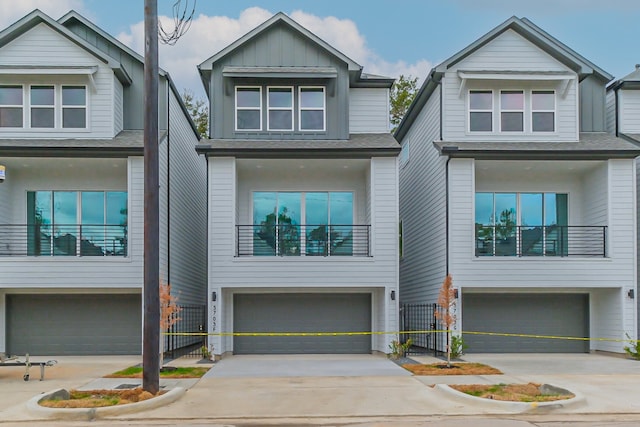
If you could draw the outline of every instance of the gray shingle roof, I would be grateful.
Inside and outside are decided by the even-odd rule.
[[[399,152],[401,147],[390,133],[380,134],[351,134],[348,140],[283,140],[233,139],[215,139],[203,140],[196,148],[198,152],[212,156],[261,157],[281,158],[285,157],[296,158],[305,158],[309,157],[322,158],[357,157],[384,156],[396,156]]]
[[[35,139],[0,139],[0,156],[25,156],[78,157],[125,157],[129,155],[142,155],[144,146],[144,132],[140,130],[126,130],[120,132],[116,137],[109,139],[49,139],[45,138]],[[161,132],[159,136],[161,142],[165,137],[167,132]]]
[[[483,142],[461,141],[457,142],[449,141],[433,141],[436,148],[443,154],[453,157],[511,159],[570,159],[633,158],[640,155],[640,146],[626,140],[604,132],[586,132],[580,134],[579,141],[550,142],[546,141],[499,141]]]

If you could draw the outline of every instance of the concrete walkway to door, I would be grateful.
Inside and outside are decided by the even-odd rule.
[[[254,378],[265,377],[352,377],[375,376],[411,376],[411,374],[384,356],[364,354],[354,355],[315,355],[235,355],[224,358],[220,361],[206,374],[204,378],[223,377],[250,377]]]

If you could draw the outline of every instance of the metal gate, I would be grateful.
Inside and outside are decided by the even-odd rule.
[[[207,346],[206,325],[206,305],[180,305],[180,310],[178,314],[180,320],[170,327],[168,331],[171,335],[165,336],[165,358],[174,359],[181,357],[190,357],[199,358],[203,357],[202,348]]]
[[[446,344],[447,334],[442,332],[437,332],[439,323],[435,315],[436,311],[442,309],[435,303],[427,304],[400,304],[400,339],[401,343],[405,343],[410,337],[412,341],[412,345],[406,353],[408,355],[421,355],[433,353],[434,357],[446,352]]]

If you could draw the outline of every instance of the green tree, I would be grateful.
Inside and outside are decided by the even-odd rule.
[[[416,77],[400,75],[399,79],[392,85],[390,96],[390,120],[392,127],[392,132],[395,132],[412,102],[417,92],[417,84],[418,78]]]
[[[182,99],[189,114],[196,125],[197,130],[201,137],[206,138],[208,131],[209,111],[207,103],[205,100],[195,97],[194,93],[190,90],[184,88],[182,95]]]

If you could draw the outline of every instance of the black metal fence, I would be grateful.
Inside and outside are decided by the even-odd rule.
[[[442,309],[435,303],[427,304],[400,304],[400,329],[403,333],[399,334],[401,343],[406,343],[408,339],[412,339],[412,345],[407,351],[406,355],[420,355],[431,354],[437,356],[446,352],[446,344],[447,334],[442,332],[434,332],[445,328],[440,327],[440,323],[436,317],[436,311]]]
[[[165,358],[174,359],[181,357],[203,358],[202,346],[207,348],[206,323],[206,305],[179,305],[180,309],[178,316],[181,319],[166,331],[171,334],[165,336]]]

